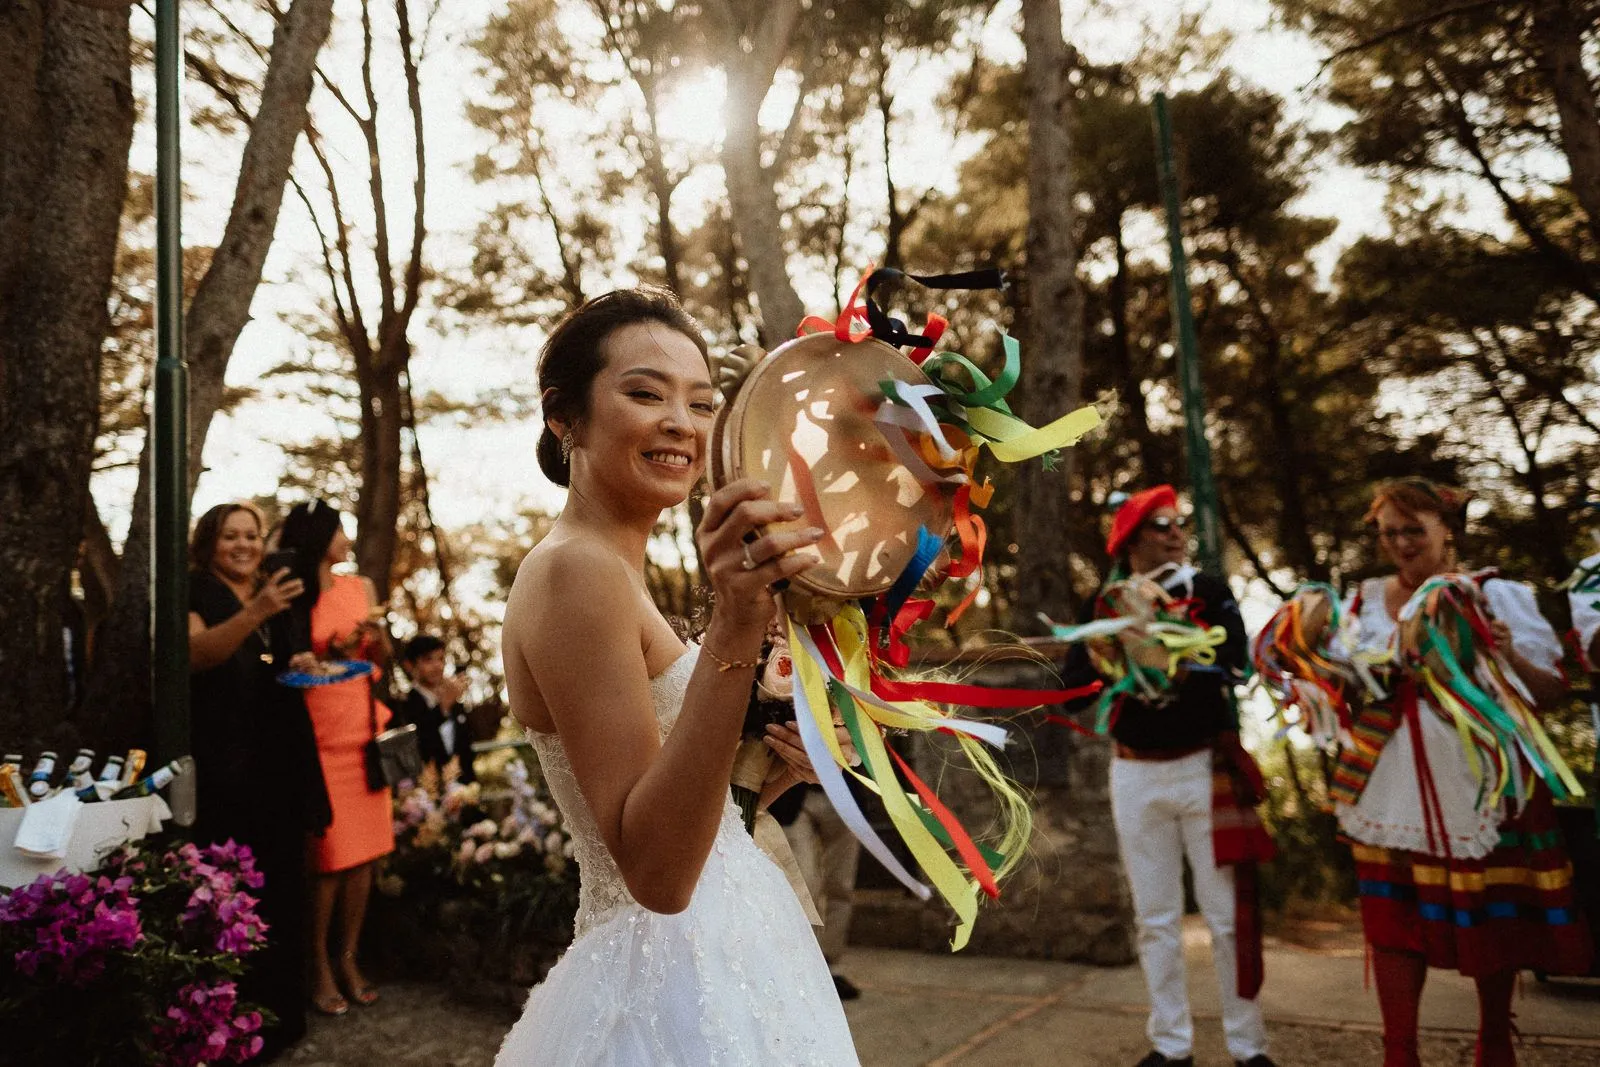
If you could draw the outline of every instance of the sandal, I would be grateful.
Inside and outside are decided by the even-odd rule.
[[[343,996],[336,992],[324,994],[314,994],[310,1001],[312,1008],[318,1013],[325,1016],[334,1017],[343,1016],[349,1012],[350,1006]]]
[[[369,1006],[377,1002],[380,998],[379,992],[372,986],[363,980],[358,982],[345,972],[341,977],[340,983],[349,999],[362,1006]],[[350,968],[354,967],[355,954],[347,952],[342,955],[342,960],[347,961]]]

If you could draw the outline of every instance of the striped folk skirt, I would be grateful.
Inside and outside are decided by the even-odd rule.
[[[1502,822],[1500,846],[1478,859],[1451,858],[1351,843],[1357,867],[1363,928],[1373,948],[1422,954],[1431,967],[1454,969],[1472,978],[1508,970],[1529,969],[1551,974],[1587,974],[1594,946],[1585,920],[1575,906],[1572,867],[1555,820],[1550,794],[1541,784],[1520,812]]]

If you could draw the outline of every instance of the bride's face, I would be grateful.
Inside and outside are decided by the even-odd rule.
[[[715,395],[706,361],[691,339],[660,322],[643,322],[617,328],[604,342],[605,365],[593,383],[588,415],[576,428],[572,465],[572,485],[587,485],[654,510],[669,507],[685,500],[704,469],[707,437],[714,413]]]

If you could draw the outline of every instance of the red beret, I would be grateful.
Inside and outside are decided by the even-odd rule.
[[[1106,543],[1107,554],[1114,558],[1152,512],[1163,507],[1177,508],[1177,494],[1172,486],[1162,484],[1132,495],[1116,512]]]

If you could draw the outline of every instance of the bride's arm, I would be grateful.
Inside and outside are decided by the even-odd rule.
[[[700,534],[702,553],[718,602],[705,637],[706,654],[697,664],[676,723],[665,743],[660,742],[638,626],[639,597],[624,564],[606,548],[570,542],[551,549],[541,591],[513,589],[505,630],[511,653],[522,656],[556,725],[575,776],[605,842],[634,898],[649,910],[672,914],[687,907],[715,837],[727,797],[732,763],[752,679],[752,668],[719,669],[718,661],[755,661],[773,607],[766,585],[804,570],[808,561],[784,554],[816,539],[809,531],[771,534],[750,546],[761,567],[743,569],[743,531],[794,516],[791,509],[760,497],[748,483],[740,493],[733,486],[711,498]]]

